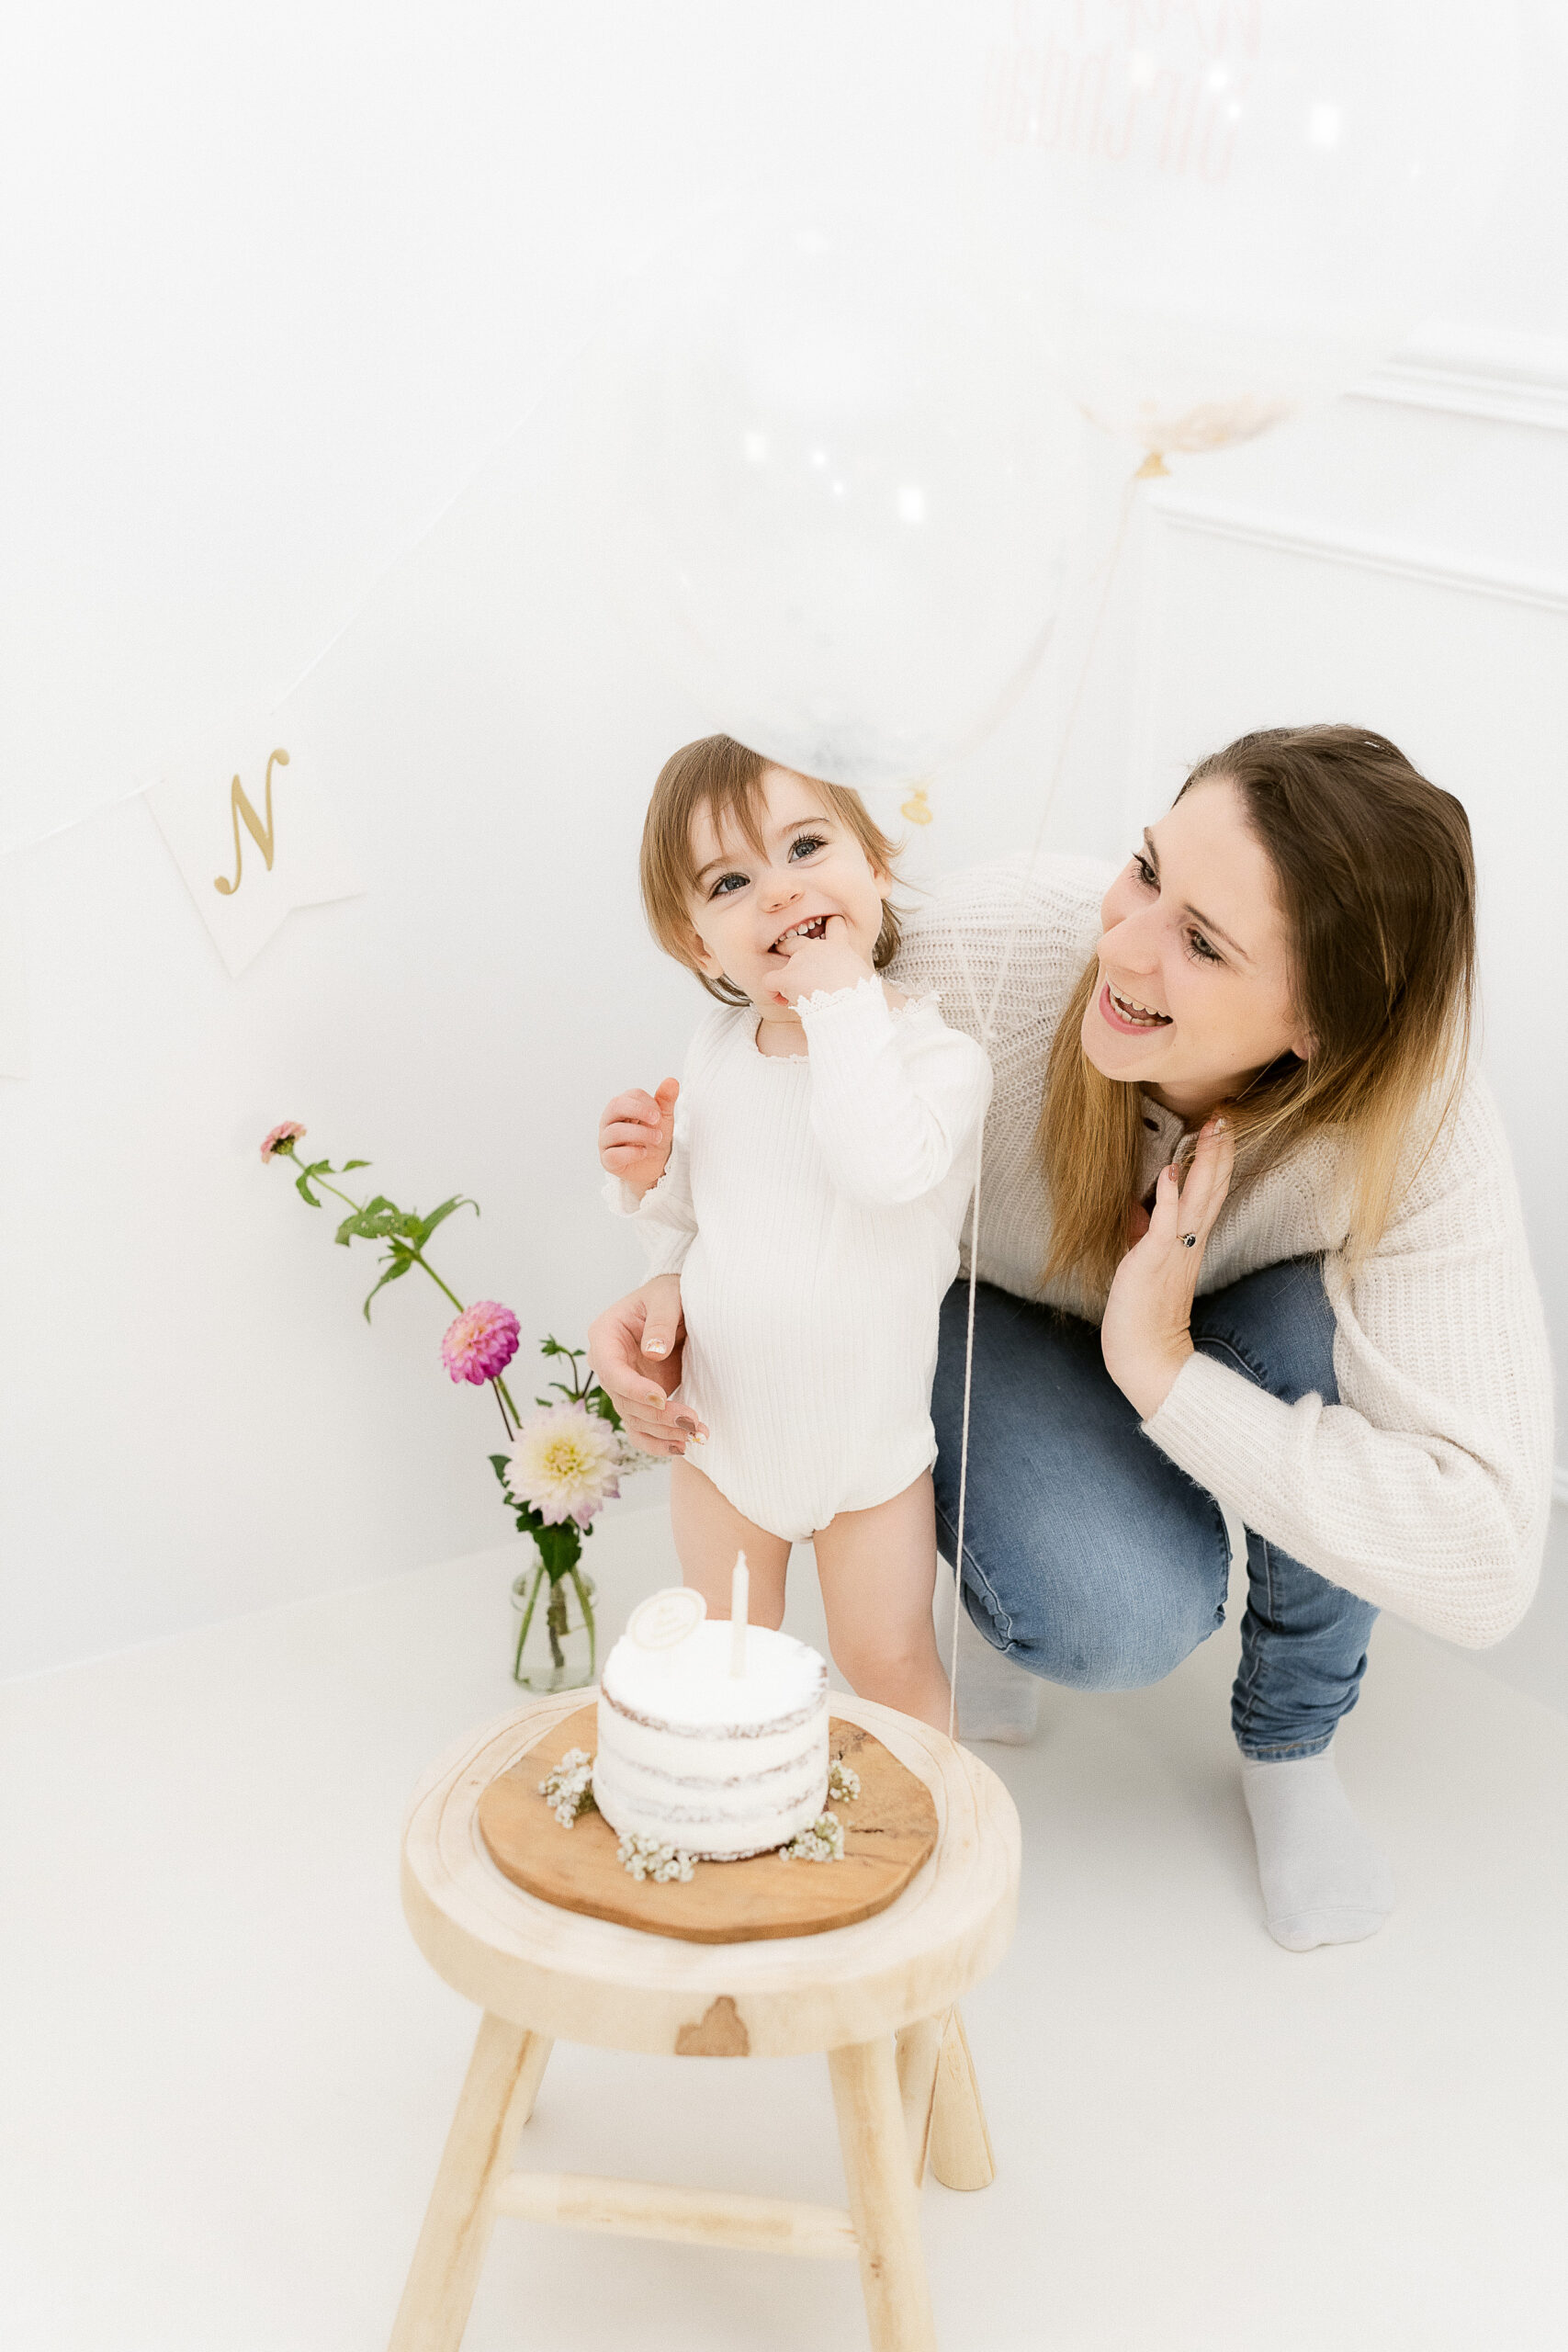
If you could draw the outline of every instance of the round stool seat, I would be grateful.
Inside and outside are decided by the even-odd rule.
[[[829,2051],[926,2020],[955,2005],[1000,1959],[1014,1928],[1021,1840],[1009,1792],[988,1767],[937,1732],[886,1707],[834,1693],[834,1713],[870,1730],[931,1791],[940,1824],[935,1851],[886,1910],[852,1926],[807,1937],[716,1945],[680,1942],[559,1908],[523,1891],[501,1873],[486,1850],[476,1815],[485,1788],[585,1702],[581,1690],[532,1702],[467,1738],[423,1778],[409,1808],[403,1844],[402,1891],[405,1917],[426,1960],[449,1984],[489,2013],[552,2038],[649,2054],[769,2056]]]

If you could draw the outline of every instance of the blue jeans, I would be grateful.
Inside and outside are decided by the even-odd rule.
[[[1224,1622],[1230,1552],[1220,1506],[1141,1432],[1138,1415],[1104,1370],[1098,1327],[982,1283],[977,1293],[964,1579],[965,1607],[983,1637],[1032,1673],[1078,1689],[1128,1689],[1160,1679]],[[1319,1754],[1357,1699],[1375,1610],[1247,1530],[1249,1592],[1231,1713],[1237,1744],[1249,1758]],[[1335,1403],[1334,1325],[1316,1258],[1272,1265],[1195,1303],[1191,1326],[1195,1346],[1289,1403],[1310,1392]],[[940,1451],[934,1473],[943,1554],[955,1559],[967,1283],[956,1283],[944,1301],[932,1409]]]

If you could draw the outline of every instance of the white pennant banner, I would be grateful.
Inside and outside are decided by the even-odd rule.
[[[363,888],[333,817],[330,781],[312,748],[311,730],[293,728],[287,702],[264,719],[208,737],[164,764],[160,779],[146,789],[146,799],[231,977],[248,967],[294,909],[359,895]]]

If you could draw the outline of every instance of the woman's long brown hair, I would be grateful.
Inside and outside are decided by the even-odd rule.
[[[1353,1263],[1376,1246],[1416,1156],[1430,1148],[1462,1080],[1469,1047],[1475,980],[1474,868],[1469,824],[1461,802],[1423,777],[1387,738],[1350,725],[1325,725],[1251,732],[1198,763],[1181,789],[1223,777],[1234,784],[1273,866],[1287,932],[1294,1012],[1313,1044],[1305,1061],[1287,1053],[1224,1108],[1237,1131],[1239,1181],[1247,1181],[1316,1131],[1335,1129],[1349,1144],[1350,1193],[1345,1204],[1347,1256]],[[1036,1142],[1054,1220],[1044,1280],[1064,1279],[1088,1302],[1102,1302],[1127,1243],[1143,1139],[1138,1086],[1105,1078],[1084,1055],[1079,1030],[1099,980],[1096,956],[1064,1011],[1049,1055]]]

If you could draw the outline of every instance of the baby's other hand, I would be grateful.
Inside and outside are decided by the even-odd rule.
[[[803,939],[790,951],[780,1000],[792,1005],[818,990],[831,991],[851,987],[874,976],[873,967],[852,943],[845,918],[835,915],[828,917],[822,940]]]
[[[680,1089],[675,1078],[666,1078],[652,1096],[638,1089],[618,1094],[605,1107],[599,1128],[599,1156],[604,1168],[640,1193],[647,1193],[661,1178],[671,1148],[674,1108]]]

